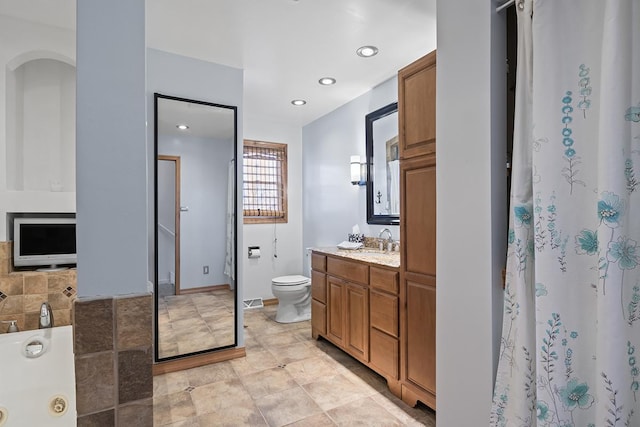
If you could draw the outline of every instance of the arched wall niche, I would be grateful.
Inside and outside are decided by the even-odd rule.
[[[75,98],[76,74],[74,61],[64,56],[52,52],[32,51],[21,55],[8,62],[6,68],[6,119],[7,191],[34,191],[75,192]]]

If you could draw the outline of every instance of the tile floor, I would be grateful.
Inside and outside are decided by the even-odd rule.
[[[159,329],[158,344],[159,355],[161,358],[194,352],[210,348],[234,344],[234,308],[235,304],[233,292],[227,289],[221,289],[213,291],[189,294],[173,295],[164,296],[158,300],[158,325]]]
[[[435,413],[423,405],[412,409],[388,391],[384,379],[326,341],[311,339],[310,322],[279,324],[273,321],[276,306],[268,306],[262,309],[245,310],[245,342],[247,357],[154,377],[154,425],[178,427],[249,426],[435,426]]]

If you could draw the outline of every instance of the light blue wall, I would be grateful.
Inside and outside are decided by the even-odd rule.
[[[243,228],[244,244],[239,253],[244,259],[244,267],[243,271],[244,285],[243,299],[261,298],[266,299],[274,298],[272,293],[271,280],[276,277],[295,274],[308,274],[303,268],[302,221],[302,128],[291,123],[279,122],[263,116],[245,116],[244,134],[246,139],[282,143],[287,144],[287,186],[288,222],[275,224],[244,224]],[[248,246],[259,246],[261,250],[261,258],[248,259]]]
[[[350,181],[350,155],[360,155],[363,162],[365,158],[365,115],[397,100],[397,78],[393,77],[364,94],[304,127],[302,131],[303,151],[303,244],[305,248],[311,247],[334,246],[347,238],[353,227],[357,223],[361,231],[368,236],[377,236],[380,230],[386,227],[392,231],[394,239],[399,239],[399,226],[389,226],[368,225],[366,221],[366,190],[364,186],[353,186]],[[309,259],[305,258],[304,270],[307,271]]]
[[[77,128],[76,140],[78,291],[80,297],[119,295],[145,292],[147,279],[147,172],[145,168],[147,161],[145,117],[145,0],[132,0],[122,2],[79,1],[77,5]]]
[[[437,0],[438,41],[437,64],[437,116],[436,120],[437,160],[437,300],[436,338],[438,426],[472,426],[488,424],[500,341],[503,291],[501,285],[501,271],[505,263],[507,235],[506,157],[506,74],[504,69],[506,40],[504,14],[496,14],[494,0]],[[472,390],[460,405],[460,389]]]
[[[233,142],[229,140],[220,140],[182,135],[159,135],[159,153],[166,155],[175,155],[180,157],[181,176],[180,181],[180,204],[189,210],[181,212],[180,223],[180,289],[186,289],[226,284],[230,284],[227,276],[223,274],[226,254],[226,222],[229,162],[233,155]],[[209,274],[203,274],[203,266],[209,266]]]
[[[149,172],[149,216],[153,218],[153,155],[154,129],[153,94],[157,92],[167,95],[204,101],[237,107],[237,136],[238,148],[236,157],[238,174],[236,182],[242,182],[243,101],[243,70],[225,66],[154,49],[147,49],[147,102],[149,107],[147,111],[149,160],[148,166]],[[243,309],[242,305],[243,285],[243,261],[241,255],[237,259],[237,272],[236,283],[238,295],[238,319],[237,328],[239,345],[243,344],[242,326],[243,322]],[[237,230],[237,248],[243,248],[242,222],[240,218]],[[153,219],[149,221],[149,253],[153,253]],[[242,212],[242,199],[240,190],[238,200],[237,212]],[[152,278],[153,260],[150,256],[149,263]]]

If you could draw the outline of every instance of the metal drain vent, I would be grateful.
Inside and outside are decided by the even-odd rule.
[[[249,299],[243,300],[244,305],[244,309],[246,309],[263,308],[264,306],[262,298],[256,298],[252,299]]]

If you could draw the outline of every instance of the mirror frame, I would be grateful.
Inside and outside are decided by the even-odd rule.
[[[385,117],[398,111],[398,103],[394,102],[385,106],[366,115],[365,120],[366,150],[366,168],[367,214],[367,224],[392,225],[399,225],[400,220],[399,215],[382,215],[374,213],[374,199],[373,164],[374,166],[373,143],[374,138],[373,131],[373,126],[375,121]]]
[[[236,180],[233,197],[235,210],[233,225],[235,231],[234,236],[235,260],[233,268],[236,282],[238,274],[237,217],[238,188],[237,179],[238,167],[237,163],[238,149],[238,126],[237,107],[197,100],[166,95],[155,92],[154,97],[154,153],[153,162],[154,184],[154,299],[154,363],[165,362],[237,347],[238,343],[238,301],[237,282],[234,287],[234,314],[233,333],[234,339],[233,344],[160,358],[158,342],[159,333],[158,316],[158,261],[158,165],[158,104],[160,99],[165,99],[228,109],[233,111],[234,127],[233,146],[234,176]]]

